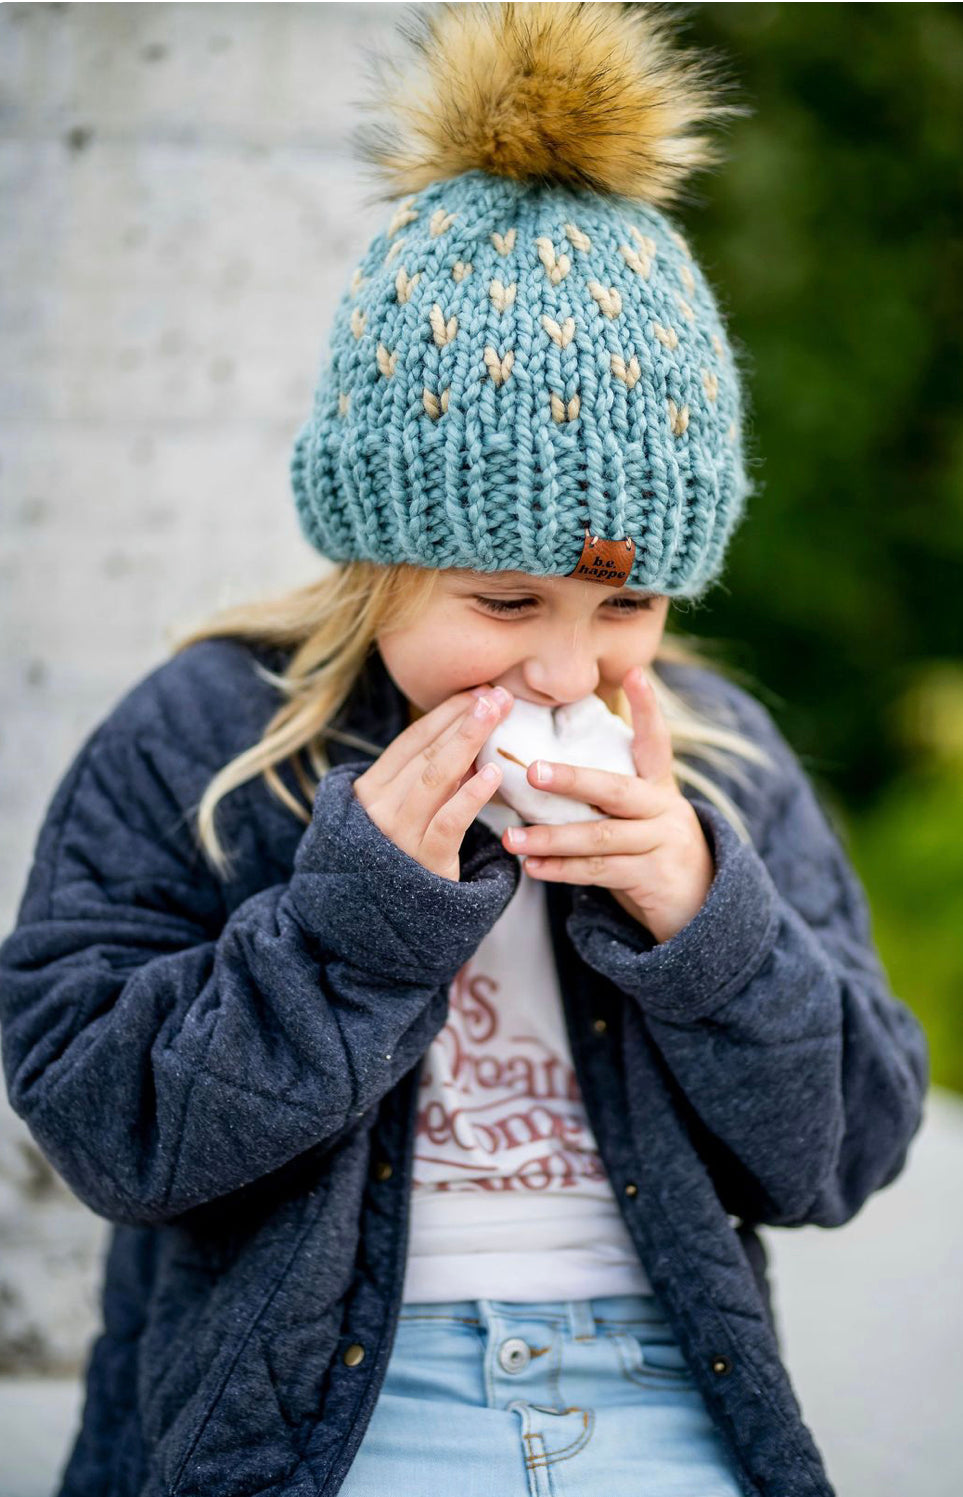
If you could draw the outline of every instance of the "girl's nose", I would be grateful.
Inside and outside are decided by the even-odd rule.
[[[523,668],[523,675],[527,686],[556,705],[564,704],[582,699],[595,691],[600,679],[598,664],[594,657],[581,657],[576,653],[569,651],[547,659],[543,656],[528,661]]]

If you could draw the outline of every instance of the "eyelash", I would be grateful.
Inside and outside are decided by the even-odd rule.
[[[477,601],[493,612],[504,615],[519,614],[534,600],[530,599],[508,600],[477,597]],[[653,603],[652,599],[624,598],[607,600],[617,605],[614,611],[618,613],[631,614],[651,610]]]

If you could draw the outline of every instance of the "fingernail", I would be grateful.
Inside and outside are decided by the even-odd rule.
[[[535,765],[535,779],[538,784],[546,784],[551,783],[553,777],[553,773],[549,764],[544,761],[538,760]]]
[[[483,718],[490,714],[492,710],[492,702],[486,696],[480,696],[472,710],[472,715],[477,718]]]
[[[511,698],[510,693],[500,686],[496,686],[493,690],[493,694],[501,704],[507,703]]]
[[[508,840],[512,845],[519,846],[523,844],[525,840],[525,833],[523,829],[515,827],[507,828],[506,833]]]

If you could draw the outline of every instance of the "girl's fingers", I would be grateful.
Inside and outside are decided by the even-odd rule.
[[[623,687],[632,709],[634,736],[632,746],[633,761],[640,776],[653,783],[674,783],[673,751],[670,731],[656,699],[651,683],[642,668],[635,668],[627,673],[623,681]]]
[[[425,835],[425,842],[429,848],[436,845],[442,848],[458,848],[466,832],[480,810],[497,790],[501,779],[501,771],[496,765],[487,765],[480,771],[471,776],[461,788],[445,802],[432,818]]]
[[[626,820],[600,820],[599,821],[556,824],[533,824],[518,828],[507,828],[502,837],[503,844],[511,851],[526,857],[580,858],[593,861],[625,855],[644,856],[660,844],[654,840],[645,823]]]
[[[500,718],[511,708],[512,696],[505,692],[501,700],[491,692],[477,698],[470,692],[459,694],[466,704],[452,697],[402,731],[366,772],[355,779],[353,791],[374,824],[401,849],[433,871],[447,877],[458,878],[459,848],[464,834],[479,809],[497,789],[501,772],[492,776],[488,765],[476,774],[471,773],[480,748]]]
[[[473,706],[476,699],[468,690],[446,699],[407,727],[388,745],[364,774],[373,789],[377,789],[390,781],[420,753],[443,733],[448,734],[468,709]]]
[[[666,791],[664,787],[642,777],[552,761],[535,761],[529,768],[526,779],[536,788],[566,796],[595,806],[608,816],[632,820],[641,820],[661,814],[666,804]],[[546,782],[540,779],[538,766],[547,762],[552,777]]]
[[[583,885],[601,885],[612,890],[630,888],[637,884],[639,879],[639,859],[637,855],[605,858],[530,858],[523,853],[525,869],[531,876],[565,883]]]
[[[507,706],[491,705],[492,698],[479,698],[451,727],[450,731],[425,746],[384,790],[384,794],[411,816],[423,832],[446,800],[453,794],[501,716],[508,710]]]
[[[424,751],[427,756],[450,741],[458,733],[461,721],[466,714],[462,713],[460,717],[456,717],[447,727],[443,729],[433,743]],[[489,719],[491,731],[500,714],[495,711]],[[470,701],[467,709],[469,713],[473,712],[478,697],[476,696]],[[495,700],[490,689],[486,695],[491,700]]]

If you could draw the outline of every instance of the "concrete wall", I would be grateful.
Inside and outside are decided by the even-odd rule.
[[[83,738],[136,680],[165,658],[171,638],[220,606],[306,582],[327,566],[299,535],[286,467],[293,437],[309,409],[331,313],[357,259],[384,219],[346,149],[351,100],[362,88],[360,48],[393,22],[390,5],[38,5],[0,7],[0,340],[0,930],[12,925],[43,810]],[[55,1374],[76,1369],[99,1319],[96,1299],[105,1226],[76,1202],[41,1156],[0,1090],[0,1372]]]
[[[380,38],[395,19],[391,5],[8,5],[0,8],[0,193],[0,632],[0,929],[11,926],[43,808],[81,740],[130,684],[165,657],[169,637],[221,605],[306,582],[325,564],[301,541],[288,489],[287,464],[292,439],[309,406],[332,310],[355,262],[383,220],[346,149],[352,102],[363,90],[361,42]],[[953,1189],[963,1158],[963,1106],[938,1094],[906,1174],[843,1231],[769,1233],[791,1374],[840,1492],[848,1497],[950,1497],[963,1473],[953,1411],[960,1394],[960,1205]],[[77,1370],[98,1322],[97,1296],[105,1226],[72,1199],[0,1099],[0,1372],[20,1374],[0,1387],[1,1497],[39,1497],[49,1489],[79,1412]]]

